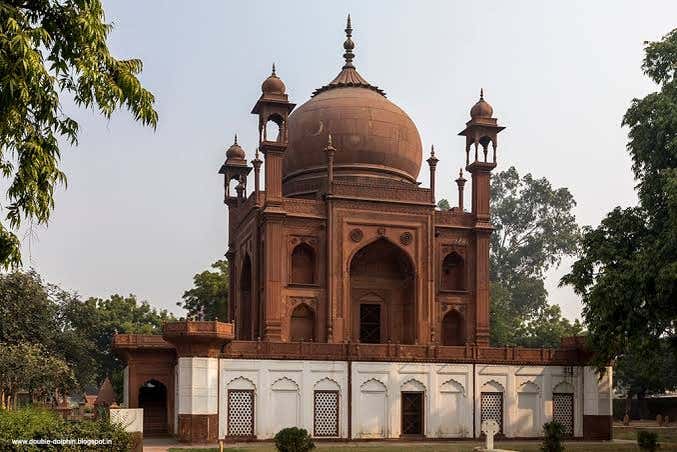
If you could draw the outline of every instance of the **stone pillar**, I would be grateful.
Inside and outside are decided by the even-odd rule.
[[[178,437],[180,442],[203,443],[217,441],[219,425],[218,420],[218,359],[203,357],[183,357],[178,359],[178,386],[179,390],[178,411]]]
[[[475,307],[475,343],[481,346],[489,346],[489,290],[489,258],[490,236],[493,229],[490,223],[490,180],[491,172],[497,164],[491,163],[476,161],[467,166],[467,170],[472,174],[472,211],[474,218],[475,244],[475,279],[474,283]]]

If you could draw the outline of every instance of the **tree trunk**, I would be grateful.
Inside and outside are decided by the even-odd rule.
[[[645,393],[642,391],[637,394],[640,416],[641,419],[648,419],[649,417],[648,403],[645,397]]]

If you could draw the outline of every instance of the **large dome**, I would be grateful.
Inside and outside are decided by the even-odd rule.
[[[373,177],[415,183],[421,167],[422,151],[420,136],[414,123],[404,111],[385,97],[383,91],[371,85],[357,72],[352,63],[354,45],[350,37],[350,23],[346,31],[348,37],[344,44],[346,63],[337,77],[331,82],[316,91],[311,99],[296,109],[288,118],[288,135],[289,145],[284,162],[284,180],[286,184],[299,181],[326,179],[326,154],[324,150],[330,133],[336,150],[334,158],[334,173],[337,178],[349,176]]]

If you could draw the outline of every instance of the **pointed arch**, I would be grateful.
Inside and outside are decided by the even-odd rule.
[[[385,384],[381,381],[375,378],[370,378],[363,382],[360,386],[360,392],[387,392],[387,388]]]
[[[275,391],[298,391],[299,387],[297,383],[293,380],[285,376],[275,380],[271,385],[271,389]]]
[[[290,319],[290,341],[294,342],[309,341],[313,341],[315,338],[314,329],[315,331],[315,314],[311,307],[304,303],[300,303],[293,309]]]
[[[242,261],[242,267],[240,275],[240,290],[239,309],[240,313],[239,320],[239,324],[236,324],[236,330],[239,331],[239,337],[243,340],[252,340],[252,268],[251,259],[248,253],[246,253]]]
[[[354,252],[349,261],[351,322],[352,336],[355,341],[369,343],[385,343],[389,341],[396,343],[414,344],[416,334],[416,318],[415,265],[410,255],[404,250],[387,239],[380,237]]]
[[[314,385],[314,390],[327,391],[339,391],[340,387],[339,383],[333,379],[328,377],[324,377],[316,382]]]
[[[291,263],[290,280],[292,284],[315,284],[316,280],[316,259],[314,249],[306,243],[300,243],[294,247],[291,256]]]
[[[451,309],[445,315],[442,321],[442,345],[455,346],[464,345],[465,341],[464,326],[464,322],[463,315],[455,309]]]
[[[453,378],[451,378],[443,382],[440,386],[440,392],[449,392],[460,393],[465,397],[465,388],[460,382]]]
[[[528,380],[521,383],[518,388],[518,392],[533,393],[540,393],[540,388],[535,382]]]
[[[466,290],[466,281],[465,260],[460,254],[455,251],[452,251],[443,258],[441,272],[441,289],[451,291],[461,291]]]
[[[573,394],[574,393],[574,389],[573,385],[569,382],[565,380],[563,380],[553,387],[553,393],[569,393]]]
[[[492,380],[487,381],[482,385],[481,390],[483,392],[505,392],[504,386],[500,383],[494,379],[490,379]]]
[[[401,391],[415,391],[426,392],[426,386],[422,382],[415,378],[411,378],[402,383],[401,387]]]

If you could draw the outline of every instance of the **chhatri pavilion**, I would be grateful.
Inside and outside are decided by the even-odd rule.
[[[296,108],[275,68],[261,86],[261,94],[251,111],[257,118],[258,148],[248,154],[235,139],[219,172],[223,174],[228,220],[227,256],[230,266],[229,318],[212,321],[189,320],[165,324],[162,336],[117,334],[112,347],[125,362],[123,406],[144,409],[144,434],[171,433],[183,441],[269,439],[286,426],[304,427],[317,439],[432,438],[479,438],[481,421],[495,419],[504,437],[539,437],[543,423],[555,419],[564,425],[568,436],[607,440],[611,434],[611,368],[601,378],[586,364],[590,357],[579,338],[566,338],[559,349],[493,347],[489,344],[490,177],[498,162],[498,135],[503,129],[482,92],[461,132],[463,151],[457,155],[471,181],[471,206],[464,206],[465,173],[457,178],[458,202],[449,210],[436,209],[435,176],[438,159],[432,149],[426,160],[431,186],[423,188],[418,181],[424,158],[420,135],[412,118],[356,70],[350,16],[347,23],[342,67],[334,79],[314,91],[309,100]]]

